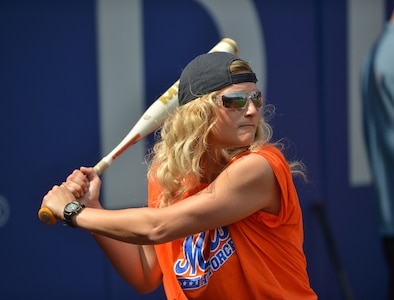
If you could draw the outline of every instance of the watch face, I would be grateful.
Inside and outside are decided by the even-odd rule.
[[[73,224],[72,217],[72,216],[80,212],[84,206],[85,205],[83,205],[76,201],[75,201],[68,203],[65,207],[63,213],[65,224],[71,227],[75,228],[75,224]]]
[[[68,203],[65,208],[66,211],[70,212],[74,211],[80,206],[79,203],[71,202],[72,203]]]

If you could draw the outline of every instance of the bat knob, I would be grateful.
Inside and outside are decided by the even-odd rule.
[[[43,207],[39,210],[38,215],[38,216],[41,222],[47,225],[52,225],[56,223],[56,219],[52,212],[49,208],[45,207]]]

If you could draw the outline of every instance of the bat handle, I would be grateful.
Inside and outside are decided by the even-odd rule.
[[[50,209],[46,207],[42,207],[38,212],[38,217],[42,223],[49,226],[52,225],[56,223],[56,219],[54,215]],[[94,170],[96,174],[100,176],[111,164],[111,159],[106,157],[100,161],[94,166]]]
[[[100,176],[105,170],[109,168],[112,162],[112,159],[107,157],[105,157],[94,166],[94,170],[97,175]]]
[[[56,219],[54,215],[50,209],[46,207],[42,207],[39,211],[38,214],[38,218],[39,218],[41,222],[49,226],[50,225],[52,225],[56,223]]]

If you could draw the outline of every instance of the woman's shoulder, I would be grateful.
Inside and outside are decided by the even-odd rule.
[[[265,144],[267,145],[263,145],[257,149],[253,150],[247,150],[240,153],[233,157],[229,164],[233,163],[238,160],[242,157],[250,156],[253,157],[253,154],[257,154],[264,157],[270,164],[272,160],[279,160],[283,162],[286,162],[283,154],[280,149],[275,146],[270,144]]]
[[[249,168],[251,173],[252,169],[261,173],[255,175],[266,175],[272,172],[278,176],[282,177],[282,175],[287,178],[290,173],[291,175],[290,167],[283,154],[281,150],[277,147],[273,145],[264,145],[258,149],[251,151],[245,151],[239,154],[233,158],[229,165],[231,164],[233,168],[245,170]]]
[[[228,165],[226,169],[232,172],[226,172],[227,175],[232,174],[236,176],[240,176],[244,178],[253,178],[260,179],[267,176],[272,177],[273,169],[270,157],[267,158],[267,153],[272,153],[267,149],[261,149],[257,151],[245,151],[241,153],[234,157]]]

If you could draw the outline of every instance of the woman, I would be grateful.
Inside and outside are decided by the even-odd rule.
[[[302,172],[300,163],[288,164],[279,149],[270,143],[272,131],[259,112],[263,104],[261,93],[256,85],[257,79],[248,63],[228,53],[218,52],[199,56],[189,63],[181,74],[179,89],[179,107],[168,117],[161,130],[161,140],[157,142],[152,151],[148,176],[148,208],[135,208],[119,210],[104,210],[99,202],[100,179],[89,167],[74,171],[60,187],[56,186],[44,197],[42,205],[51,209],[58,219],[65,220],[71,226],[81,228],[90,232],[121,276],[139,292],[146,293],[155,290],[162,282],[168,299],[318,299],[309,284],[303,247],[302,216],[297,194],[292,179],[292,174]]]

